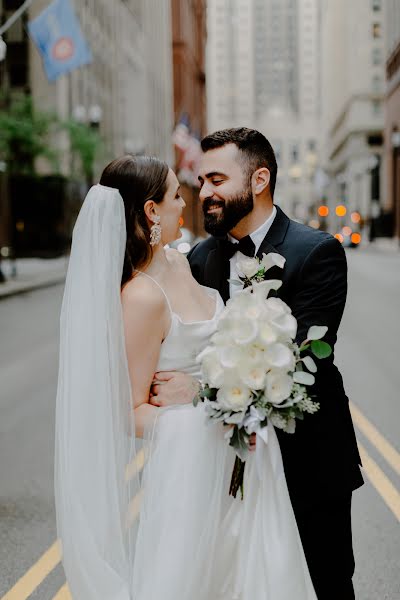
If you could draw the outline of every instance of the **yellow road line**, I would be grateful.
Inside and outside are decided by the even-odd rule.
[[[26,600],[58,564],[61,559],[61,555],[57,540],[28,571],[22,577],[0,600]],[[145,458],[144,450],[142,449],[137,454],[134,461],[127,466],[126,473],[126,480],[129,481],[134,475],[142,470],[144,466]],[[134,498],[130,507],[128,520],[130,525],[137,516],[139,511],[140,497]],[[59,591],[55,598],[58,600],[71,600],[70,594],[65,585]]]
[[[385,474],[375,462],[367,453],[363,446],[359,442],[358,444],[361,458],[364,470],[369,480],[396,518],[400,521],[400,494]]]
[[[72,596],[71,595],[68,587],[66,583],[65,583],[53,598],[52,600],[72,600]]]
[[[57,540],[25,574],[0,600],[24,600],[29,597],[32,593],[49,574],[58,564],[60,561],[60,554]]]
[[[361,412],[354,404],[350,403],[351,412],[354,422],[360,430],[372,444],[373,444],[383,457],[399,476],[400,474],[400,455],[396,450],[383,436],[376,428]]]
[[[142,498],[143,491],[140,491],[132,500],[129,506],[128,513],[128,526],[131,526],[137,518],[140,511],[140,505]],[[53,598],[52,600],[73,600],[68,587],[67,583],[65,583]]]

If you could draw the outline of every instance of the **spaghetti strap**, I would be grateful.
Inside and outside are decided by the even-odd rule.
[[[162,286],[152,277],[146,273],[142,271],[135,269],[135,273],[136,272],[145,276],[155,283],[155,285],[160,289],[164,296],[171,314],[172,316],[173,312],[170,302],[166,293]]]

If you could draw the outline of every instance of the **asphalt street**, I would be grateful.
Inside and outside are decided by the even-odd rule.
[[[58,354],[58,320],[63,289],[62,285],[0,300],[0,600],[23,600],[27,598],[44,600],[67,599],[62,569],[53,546],[56,539],[53,487],[54,420]],[[400,576],[398,566],[400,551],[399,521],[400,517],[400,423],[400,367],[398,346],[400,337],[399,301],[400,297],[400,254],[366,249],[348,250],[349,270],[349,296],[336,350],[336,361],[342,372],[348,394],[354,406],[358,438],[367,456],[366,484],[355,493],[353,506],[354,540],[356,559],[355,587],[357,600],[395,600],[400,598]]]

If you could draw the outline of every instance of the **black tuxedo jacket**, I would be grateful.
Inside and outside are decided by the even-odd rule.
[[[343,387],[342,377],[334,363],[333,353],[328,359],[317,360],[318,370],[314,386],[308,388],[316,401],[320,402],[320,409],[315,415],[306,415],[304,421],[298,421],[294,435],[277,430],[290,495],[295,510],[301,510],[320,503],[327,494],[339,496],[359,487],[363,482],[359,467],[361,463],[350,413],[348,400]],[[277,205],[276,217],[257,254],[260,258],[263,253],[277,252],[287,259],[284,268],[274,267],[267,272],[267,277],[281,279],[283,284],[276,294],[289,305],[298,323],[297,342],[303,342],[311,325],[328,325],[328,331],[324,339],[334,347],[345,304],[347,291],[347,266],[345,253],[340,243],[329,234],[291,221]],[[220,239],[211,236],[193,248],[188,256],[193,275],[199,283],[219,290],[225,302],[229,297],[229,261],[224,258]]]

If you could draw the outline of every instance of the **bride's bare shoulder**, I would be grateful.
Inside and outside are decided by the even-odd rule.
[[[134,307],[136,313],[146,314],[149,313],[153,315],[153,317],[165,310],[165,298],[159,287],[150,279],[142,275],[137,275],[124,285],[121,294],[121,301],[124,309],[129,309]]]
[[[166,250],[166,255],[169,262],[174,265],[184,268],[190,272],[190,266],[188,261],[185,255],[184,255],[177,250],[175,249],[169,248],[167,249]]]

